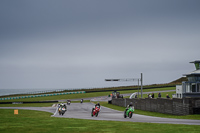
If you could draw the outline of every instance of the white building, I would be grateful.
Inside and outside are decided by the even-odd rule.
[[[188,81],[184,81],[183,80],[182,85],[177,85],[176,88],[176,96],[177,98],[192,97],[200,97],[200,60],[197,60],[189,63],[194,63],[196,68],[196,70],[187,74],[183,74],[188,78]]]

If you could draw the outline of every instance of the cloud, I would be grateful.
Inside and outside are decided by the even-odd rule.
[[[0,36],[0,88],[24,88],[28,87],[33,88],[38,88],[43,87],[48,88],[59,87],[63,88],[86,87],[99,87],[136,84],[138,83],[108,83],[103,80],[106,78],[123,78],[140,77],[140,73],[144,73],[144,84],[164,83],[169,82],[180,77],[185,73],[194,69],[189,62],[199,58],[198,53],[200,40],[199,39],[200,31],[199,26],[200,20],[198,16],[199,8],[199,1],[193,0],[189,2],[187,1],[139,1],[135,1],[78,1],[61,1],[57,2],[51,1],[20,1],[12,3],[5,1],[0,2],[1,27]]]

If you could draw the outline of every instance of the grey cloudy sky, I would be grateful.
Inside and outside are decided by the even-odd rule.
[[[142,72],[144,76],[144,84],[166,83],[170,82],[195,69],[193,65],[188,62],[199,59],[200,53],[200,0],[99,0],[16,0],[0,0],[0,88],[71,88],[102,87],[124,85],[137,85],[137,82],[105,82],[104,79],[109,78],[139,78]]]

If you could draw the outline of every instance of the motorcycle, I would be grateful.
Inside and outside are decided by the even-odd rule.
[[[83,99],[82,98],[80,103],[83,103]]]
[[[59,115],[63,115],[67,110],[67,107],[65,106],[60,106],[58,109]]]
[[[67,102],[67,105],[70,105],[71,101],[69,99]]]
[[[125,118],[127,117],[132,118],[133,113],[134,111],[134,107],[130,107],[124,111],[124,118]]]
[[[100,110],[100,108],[101,107],[97,106],[92,110],[91,115],[92,117],[95,116],[97,117]]]

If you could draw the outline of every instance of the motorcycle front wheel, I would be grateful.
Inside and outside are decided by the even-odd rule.
[[[96,118],[98,115],[98,111],[96,114]]]
[[[92,110],[91,115],[93,118],[93,112]]]
[[[129,118],[132,118],[132,112],[129,112]]]

